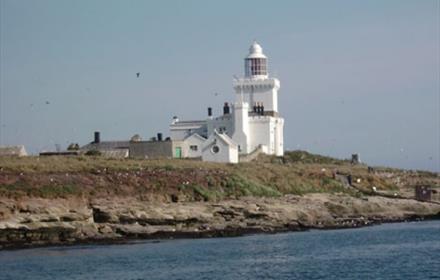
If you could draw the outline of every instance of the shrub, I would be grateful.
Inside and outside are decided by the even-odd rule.
[[[100,156],[102,153],[98,150],[90,150],[86,152],[85,155],[90,156]]]

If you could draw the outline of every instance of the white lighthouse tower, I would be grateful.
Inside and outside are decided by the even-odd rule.
[[[283,133],[284,119],[280,117],[278,110],[278,91],[280,87],[280,83],[278,79],[269,77],[268,72],[267,58],[264,54],[261,46],[255,41],[249,49],[249,53],[245,58],[245,75],[243,78],[235,79],[233,85],[236,96],[235,108],[242,108],[243,104],[247,104],[249,108],[248,117],[249,125],[240,127],[236,121],[235,126],[235,130],[232,139],[238,143],[240,147],[246,148],[240,150],[241,154],[250,153],[260,146],[266,154],[274,154],[281,157],[284,153],[283,142]],[[235,110],[235,114],[241,114],[242,110]],[[242,135],[248,135],[244,139]],[[240,117],[237,119],[244,119]]]

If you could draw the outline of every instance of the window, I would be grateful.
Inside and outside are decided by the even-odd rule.
[[[220,149],[219,148],[217,145],[215,145],[211,148],[211,152],[215,154],[219,152]]]
[[[196,145],[190,145],[190,150],[193,151],[198,151],[198,146]]]
[[[267,62],[266,58],[247,58],[245,61],[245,74],[246,76],[257,75],[267,75]]]

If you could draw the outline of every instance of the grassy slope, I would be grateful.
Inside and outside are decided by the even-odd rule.
[[[352,166],[349,162],[299,151],[285,153],[284,157],[261,156],[257,161],[235,165],[210,163],[190,160],[155,160],[109,159],[98,157],[46,157],[0,158],[0,197],[36,196],[41,197],[64,197],[77,196],[88,198],[119,196],[132,196],[143,200],[158,199],[169,201],[173,199],[182,200],[219,200],[225,198],[236,198],[242,196],[279,196],[283,194],[300,194],[314,192],[342,192],[352,195],[360,195],[355,189],[344,187],[342,183],[334,179],[332,175],[335,170],[343,174],[351,174],[354,179],[362,179],[355,187],[368,193],[374,185],[378,190],[397,191],[399,186],[393,179],[369,173],[365,165]],[[419,180],[407,180],[406,185],[427,182],[431,184],[438,184],[438,175],[433,172],[414,173]],[[400,170],[382,169],[382,172],[395,172],[408,177],[408,174]]]

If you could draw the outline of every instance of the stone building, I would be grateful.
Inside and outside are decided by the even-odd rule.
[[[161,134],[159,133],[157,138],[147,141],[143,141],[139,135],[135,135],[128,141],[101,141],[99,132],[95,132],[94,141],[80,148],[81,153],[86,153],[89,151],[98,151],[103,157],[118,158],[139,158],[143,159],[150,158],[172,158],[172,143],[170,139],[163,140]]]

